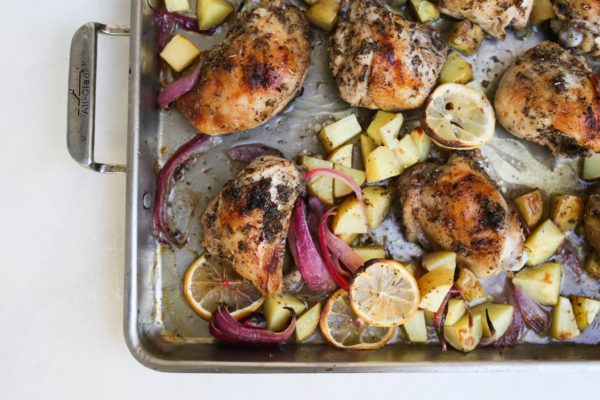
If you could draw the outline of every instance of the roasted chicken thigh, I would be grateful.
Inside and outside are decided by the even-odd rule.
[[[469,268],[480,278],[492,276],[509,267],[520,268],[524,263],[522,256],[524,237],[517,214],[509,205],[495,185],[479,165],[479,152],[455,152],[445,164],[423,163],[411,168],[402,175],[399,181],[399,190],[404,233],[408,240],[420,244],[429,249],[442,249],[456,252],[459,263]]]
[[[408,21],[386,9],[383,0],[342,0],[338,26],[333,36],[330,49],[330,66],[342,98],[353,106],[394,111],[413,109],[421,106],[435,85],[447,52],[447,47],[436,30],[426,25]]]
[[[497,118],[501,125],[517,137],[549,147],[555,155],[577,156],[600,151],[600,81],[582,60],[574,56],[556,43],[546,41],[534,47],[521,56],[504,74],[499,84],[495,99],[495,109]]]
[[[600,256],[600,191],[597,186],[589,196],[586,202],[583,220],[584,226],[585,236],[588,242]]]
[[[177,104],[182,113],[196,128],[199,132],[211,135],[219,135],[253,128],[262,124],[278,113],[297,95],[303,84],[308,68],[311,50],[308,23],[302,11],[283,0],[263,1],[257,5],[250,3],[244,8],[238,17],[238,25],[231,30],[223,42],[210,50],[204,61],[197,86],[178,100]]]
[[[600,1],[596,0],[552,0],[556,18],[551,22],[551,26],[559,35],[560,42],[565,46],[575,48],[582,53],[589,53],[595,57],[600,57]]]
[[[226,184],[218,196],[211,200],[201,219],[204,230],[202,244],[210,254],[218,256],[228,261],[241,276],[249,280],[265,295],[278,292],[282,284],[282,266],[286,240],[292,209],[297,198],[304,190],[303,176],[294,163],[278,157],[265,156],[255,160],[239,173],[236,179]]]

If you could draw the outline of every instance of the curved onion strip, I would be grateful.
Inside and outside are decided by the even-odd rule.
[[[292,318],[287,328],[280,332],[275,332],[264,329],[248,327],[237,321],[232,317],[224,306],[220,306],[213,314],[209,327],[210,333],[217,339],[224,342],[234,344],[267,345],[279,344],[287,339],[293,334],[296,324],[296,316],[292,309],[288,308],[292,314]]]
[[[321,247],[321,252],[326,265],[335,282],[344,290],[348,291],[349,287],[349,283],[347,279],[339,273],[331,258],[327,245],[326,237],[327,223],[328,217],[332,215],[333,209],[329,209],[322,217],[319,225],[318,234],[319,240]]]
[[[351,177],[344,173],[340,171],[334,169],[328,168],[318,168],[311,170],[305,174],[305,180],[308,181],[312,178],[317,176],[326,175],[330,176],[336,179],[340,180],[352,188],[361,206],[363,213],[366,218],[366,211],[361,188]]]
[[[447,346],[445,336],[443,331],[443,327],[447,313],[447,305],[452,294],[450,290],[444,298],[438,309],[434,314],[433,321],[433,325],[437,332],[440,339],[440,342],[442,346],[442,352],[447,352]]]
[[[549,329],[550,321],[549,315],[541,308],[541,306],[532,299],[518,286],[514,286],[513,294],[516,304],[521,311],[524,322],[535,332],[540,335],[545,335]]]
[[[297,198],[292,214],[288,235],[288,239],[291,252],[299,271],[307,285],[310,289],[321,292],[328,292],[333,290],[336,286],[314,243],[307,223],[305,205],[303,199]]]
[[[571,270],[577,275],[581,275],[583,272],[582,265],[581,261],[577,255],[577,251],[569,240],[564,240],[558,249],[557,254],[563,265],[567,267]]]
[[[158,103],[159,107],[164,108],[168,106],[169,104],[188,92],[195,86],[199,78],[202,65],[202,62],[198,62],[191,73],[180,78],[166,85],[158,96]]]
[[[271,147],[259,144],[244,144],[246,145],[241,145],[231,148],[227,151],[227,155],[234,161],[250,162],[256,158],[267,155],[279,157],[283,157],[283,154],[278,150]]]
[[[197,19],[173,12],[171,12],[161,7],[154,12],[154,23],[157,27],[158,32],[157,36],[158,46],[158,50],[161,51],[171,38],[173,33],[177,27],[187,30],[207,34],[211,34],[214,32],[214,28],[206,31],[200,31]]]
[[[363,259],[347,244],[342,240],[336,236],[330,231],[329,227],[325,223],[325,238],[327,246],[333,255],[341,261],[343,265],[353,273],[357,271],[364,263]],[[332,213],[329,215],[333,215],[336,213]]]
[[[334,256],[331,257],[331,258],[334,266],[338,273],[344,277],[344,278],[349,279],[351,276],[351,274],[341,266],[340,262],[338,258]]]
[[[175,177],[190,160],[199,153],[207,150],[215,141],[212,137],[205,135],[198,135],[180,147],[169,159],[161,169],[158,175],[157,184],[155,195],[155,204],[153,214],[153,226],[154,232],[158,239],[165,239],[170,243],[180,247],[185,243],[185,236],[182,232],[174,230],[170,227],[167,210],[168,200],[171,184],[175,181]]]
[[[494,345],[498,348],[505,348],[514,345],[519,341],[525,330],[525,327],[521,312],[517,304],[513,294],[509,297],[509,301],[513,306],[514,311],[513,314],[513,319],[509,327],[503,336],[496,341]]]

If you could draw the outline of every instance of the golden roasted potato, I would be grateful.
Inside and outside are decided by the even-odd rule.
[[[324,148],[327,152],[331,152],[360,134],[362,129],[355,115],[351,114],[321,129],[320,134],[321,141]]]
[[[583,225],[585,236],[585,238],[597,254],[600,254],[600,187],[595,187],[588,196],[585,205],[583,220]],[[600,277],[598,273],[595,275]]]
[[[570,299],[577,325],[580,331],[584,330],[593,322],[597,315],[600,310],[600,301],[584,297],[575,296]]]
[[[427,273],[418,279],[418,284],[421,296],[419,308],[435,312],[438,310],[445,297],[452,287],[454,278],[454,269],[442,267]]]
[[[536,189],[514,199],[513,202],[521,215],[525,223],[530,227],[535,226],[541,219],[543,214],[544,206],[542,195],[540,190]]]
[[[360,145],[361,153],[363,164],[365,164],[369,154],[377,147],[377,145],[374,140],[370,137],[364,134],[360,136]]]
[[[423,23],[434,21],[440,18],[440,12],[438,7],[434,4],[426,0],[410,0],[410,3],[415,14],[420,22]]]
[[[600,278],[600,259],[597,255],[595,251],[592,251],[589,255],[586,261],[585,266],[586,271],[591,275],[596,278]]]
[[[342,146],[333,151],[328,157],[327,160],[334,164],[340,165],[348,168],[352,168],[353,149],[354,145],[351,143]]]
[[[351,245],[357,240],[359,235],[357,234],[337,234],[339,235],[335,235],[347,244],[350,245]]]
[[[234,11],[234,6],[226,0],[197,0],[197,13],[199,29],[202,30],[207,30],[219,25],[226,20],[229,15]]]
[[[486,309],[495,332],[495,337],[500,338],[505,334],[512,322],[514,313],[514,307],[509,304],[484,303],[474,307],[472,310],[473,315],[480,315],[483,329],[483,335],[490,338],[492,335],[491,329],[488,323],[486,313]]]
[[[428,253],[423,256],[421,266],[428,271],[432,271],[441,267],[448,268],[454,270],[456,267],[456,253],[449,251],[438,251],[434,252]]]
[[[379,146],[368,155],[365,166],[366,168],[366,178],[368,183],[378,182],[401,174],[404,169],[397,158],[394,152],[386,146]]]
[[[404,168],[408,168],[413,165],[419,162],[419,151],[416,146],[413,140],[411,135],[405,135],[396,143],[396,147],[393,149],[396,156],[401,164]]]
[[[527,239],[523,245],[528,256],[527,265],[532,266],[539,264],[545,261],[554,254],[563,241],[565,237],[562,231],[549,219],[548,219],[536,228],[533,232]]]
[[[414,343],[425,343],[427,340],[427,331],[424,314],[423,310],[417,310],[403,325],[405,331],[409,340]]]
[[[517,273],[512,280],[513,284],[523,289],[523,291],[539,304],[546,305],[556,305],[560,293],[560,289],[562,274],[562,266],[558,263],[549,263],[533,268],[525,268]]]
[[[382,246],[354,246],[353,248],[354,252],[360,256],[364,262],[368,261],[372,259],[378,259],[385,258],[385,248]]]
[[[456,23],[453,30],[448,43],[450,47],[467,55],[471,55],[475,53],[480,46],[484,38],[485,34],[483,30],[476,24],[468,20],[461,20]]]
[[[582,218],[584,207],[584,200],[581,196],[565,195],[564,195],[554,197],[551,210],[551,218],[555,225],[564,232],[575,228]]]
[[[404,121],[403,115],[399,112],[395,117],[382,126],[379,130],[379,135],[382,141],[382,144],[386,146],[391,149],[395,149],[398,144],[398,136]]]
[[[552,319],[550,331],[551,337],[557,340],[570,340],[580,335],[581,333],[578,327],[571,303],[567,298],[561,296],[552,311]]]
[[[321,303],[317,303],[299,317],[296,323],[295,334],[295,338],[296,342],[301,342],[308,338],[312,336],[318,326],[321,313]]]
[[[462,267],[459,270],[458,276],[456,282],[455,282],[462,294],[469,302],[485,297],[485,293],[478,279],[472,271],[466,268]]]
[[[465,315],[467,309],[467,305],[465,301],[461,299],[450,299],[448,302],[448,308],[445,320],[443,325],[453,325]]]
[[[456,52],[450,52],[440,73],[439,80],[440,84],[449,83],[454,83],[465,84],[472,80],[473,74],[473,70],[471,64],[465,60]]]
[[[447,342],[455,349],[464,352],[468,352],[474,350],[481,340],[483,329],[481,315],[473,315],[472,322],[470,326],[469,315],[465,315],[453,325],[449,326],[444,326],[443,331]]]
[[[190,5],[188,0],[165,0],[165,6],[168,12],[182,12],[187,11],[190,9]]]
[[[394,198],[395,192],[394,187],[382,186],[370,186],[363,189],[363,193],[366,210],[368,224],[370,228],[376,228],[387,216]]]
[[[365,172],[363,171],[339,165],[334,165],[334,168],[344,173],[350,177],[359,187],[365,182],[366,176]],[[350,186],[338,179],[334,179],[333,187],[334,189],[334,197],[338,198],[343,197],[353,192],[352,188]]]
[[[584,159],[583,163],[582,174],[582,178],[585,180],[596,180],[600,178],[600,153],[595,153],[590,156]]]
[[[280,331],[285,327],[291,318],[291,313],[284,307],[291,307],[296,313],[298,315],[302,314],[306,308],[305,303],[290,295],[284,294],[273,294],[266,298],[263,306],[265,319],[267,320],[267,329],[274,331]]]
[[[340,234],[360,234],[368,232],[368,228],[367,221],[359,201],[356,197],[350,197],[343,201],[339,206],[336,214],[333,219],[332,224],[333,233],[337,235]]]
[[[384,145],[380,134],[380,129],[391,121],[395,119],[397,115],[395,113],[391,113],[379,110],[375,115],[375,116],[367,129],[367,133],[370,138],[379,146]]]
[[[427,135],[421,126],[412,130],[410,134],[417,149],[419,154],[419,161],[425,161],[428,157],[431,147],[431,139]]]
[[[555,13],[552,4],[550,0],[534,0],[534,3],[530,15],[529,21],[531,25],[536,25],[545,21],[551,19],[555,17]]]
[[[177,34],[169,41],[159,55],[164,61],[168,63],[170,67],[179,72],[188,67],[200,54],[200,50],[189,40],[181,34]]]
[[[314,178],[313,178],[308,182],[307,186],[309,193],[319,198],[326,205],[334,205],[333,189],[334,181],[332,177],[328,176],[319,176]],[[299,163],[309,171],[318,168],[333,168],[333,164],[328,161],[309,156],[303,155],[299,157]]]
[[[309,21],[316,26],[328,32],[331,32],[337,24],[338,20],[338,15],[340,7],[338,0],[318,0],[306,11],[306,15]]]

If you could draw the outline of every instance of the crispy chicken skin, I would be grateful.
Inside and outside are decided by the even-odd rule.
[[[210,50],[204,61],[197,86],[178,100],[177,105],[185,117],[194,125],[198,132],[213,135],[225,134],[253,128],[262,124],[278,113],[297,95],[303,84],[309,65],[311,49],[308,23],[302,11],[282,0],[272,0],[258,5],[248,4],[238,17],[239,24],[231,30],[223,42]]]
[[[600,190],[597,186],[588,197],[585,206],[584,217],[583,217],[585,236],[587,241],[600,256]]]
[[[517,137],[549,147],[555,155],[563,155],[572,157],[600,151],[600,81],[584,62],[574,56],[554,42],[546,41],[531,49],[517,59],[516,63],[505,72],[499,84],[495,99],[495,109],[497,118],[501,125]]]
[[[505,29],[509,25],[517,29],[524,29],[527,25],[531,11],[533,6],[534,0],[440,0],[439,5],[442,12],[455,18],[470,20],[478,25],[489,34],[496,38],[503,39],[506,35]]]
[[[277,157],[265,156],[254,160],[233,180],[227,183],[218,196],[211,200],[201,219],[204,230],[202,242],[208,253],[219,256],[229,261],[237,272],[243,277],[249,280],[265,295],[278,292],[282,284],[282,266],[286,240],[292,209],[297,198],[304,190],[304,183],[302,174],[293,162]]]
[[[509,205],[500,192],[478,163],[480,155],[478,151],[468,152],[454,152],[445,165],[429,163],[418,164],[403,174],[399,181],[399,192],[404,233],[407,239],[420,244],[429,249],[442,249],[456,252],[459,263],[469,268],[480,278],[492,276],[509,267],[521,267],[524,261],[522,257],[524,237],[516,211]]]
[[[560,41],[564,46],[576,48],[580,53],[589,53],[595,57],[600,57],[600,1],[596,0],[552,0],[554,10],[557,17],[551,23],[552,28],[559,34]]]
[[[429,26],[405,20],[387,10],[381,0],[342,0],[338,26],[332,38],[330,50],[330,67],[339,89],[342,98],[353,106],[390,111],[401,111],[420,107],[435,85],[447,52],[447,46],[441,39],[437,31]]]

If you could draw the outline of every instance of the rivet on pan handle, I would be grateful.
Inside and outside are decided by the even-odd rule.
[[[98,33],[120,36],[129,36],[129,28],[108,26],[103,24],[91,22],[82,26],[75,34],[71,42],[69,81],[67,135],[67,145],[69,152],[73,159],[82,165],[100,173],[119,172],[126,172],[126,165],[112,165],[96,162],[94,156],[95,118],[96,68],[97,42]]]

